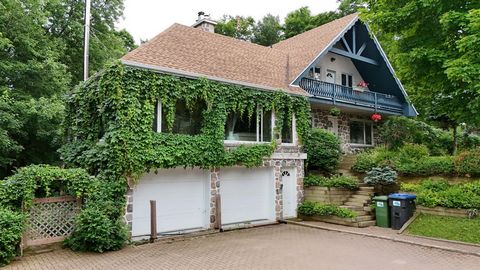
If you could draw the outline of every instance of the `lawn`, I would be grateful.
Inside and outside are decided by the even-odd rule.
[[[427,215],[422,214],[407,228],[407,233],[414,235],[432,237],[480,244],[480,218],[471,219],[454,217],[450,217]]]

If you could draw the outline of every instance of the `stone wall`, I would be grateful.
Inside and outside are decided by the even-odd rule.
[[[350,119],[365,120],[370,120],[370,114],[358,114],[341,112],[340,116],[331,116],[328,109],[312,108],[311,112],[312,116],[312,126],[315,128],[320,128],[328,130],[333,132],[338,135],[341,142],[342,151],[346,154],[352,154],[363,150],[371,147],[365,146],[356,146],[350,144]],[[374,122],[373,127],[373,139],[374,141],[373,146],[381,143],[379,135],[379,124]]]
[[[438,207],[430,208],[422,206],[417,206],[417,207],[416,211],[424,214],[428,214],[442,216],[458,217],[462,217],[467,218],[468,216],[468,210],[464,209],[458,209],[450,208]]]
[[[304,194],[304,198],[306,201],[310,201],[324,203],[328,204],[341,205],[348,200],[348,199],[354,192],[350,190],[335,188],[319,187],[315,186],[305,188]]]

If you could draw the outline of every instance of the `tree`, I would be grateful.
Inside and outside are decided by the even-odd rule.
[[[228,36],[247,41],[251,41],[253,38],[253,30],[255,25],[255,21],[252,17],[248,17],[238,16],[234,17],[229,15],[224,15],[222,19],[219,21],[215,27],[215,32],[223,35]]]
[[[385,0],[370,1],[368,10],[364,12],[363,17],[372,27],[383,44],[387,44],[387,51],[395,66],[398,74],[409,91],[410,96],[424,120],[434,120],[450,126],[455,133],[457,125],[464,122],[477,127],[480,123],[480,96],[479,79],[480,24],[479,13],[480,3],[473,1],[457,1],[443,0],[431,2],[424,2],[419,6],[418,1],[410,0],[403,1]]]
[[[254,36],[252,41],[255,43],[266,46],[270,46],[278,42],[282,39],[282,27],[279,20],[279,16],[274,16],[268,13],[262,20],[258,22],[254,29]]]
[[[289,38],[309,30],[315,27],[312,21],[313,20],[310,9],[307,7],[301,7],[301,8],[292,12],[288,13],[285,19],[284,30],[285,38]]]

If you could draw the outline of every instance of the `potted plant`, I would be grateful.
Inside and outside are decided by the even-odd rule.
[[[377,122],[381,120],[382,119],[381,115],[377,113],[373,113],[371,116],[371,120],[375,122]]]
[[[341,110],[339,108],[335,107],[334,107],[332,108],[331,108],[329,112],[331,116],[335,116],[336,117],[340,115],[341,114]]]
[[[354,90],[359,91],[363,91],[368,90],[368,85],[370,85],[366,82],[362,80],[363,81],[360,81],[354,89]]]

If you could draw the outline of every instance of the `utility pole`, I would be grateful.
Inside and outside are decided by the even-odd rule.
[[[90,21],[91,13],[90,15],[91,4],[91,0],[85,0],[85,16],[84,45],[84,80],[85,82],[88,78],[89,62],[89,48],[90,28]]]

